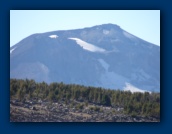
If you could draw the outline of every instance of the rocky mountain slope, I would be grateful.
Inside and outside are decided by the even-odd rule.
[[[133,35],[122,29],[118,25],[110,24],[105,24],[92,27],[73,30],[55,31],[44,33],[34,34],[22,40],[14,46],[10,48],[10,78],[33,79],[39,82],[44,81],[49,83],[52,82],[63,82],[68,84],[72,83],[84,85],[108,88],[113,89],[130,90],[133,92],[138,91],[142,92],[145,91],[153,91],[160,92],[160,47],[154,44],[145,41]]]

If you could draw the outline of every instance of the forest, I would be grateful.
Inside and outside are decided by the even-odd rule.
[[[25,101],[30,99],[43,100],[47,100],[51,102],[57,102],[62,101],[67,104],[69,104],[73,102],[73,101],[84,102],[86,106],[90,103],[92,104],[105,106],[112,107],[121,107],[125,110],[123,110],[124,114],[134,116],[145,116],[145,117],[149,116],[153,117],[160,118],[160,93],[156,93],[154,92],[150,93],[148,92],[142,93],[138,92],[132,93],[129,91],[123,91],[118,89],[114,90],[106,89],[100,87],[96,87],[86,86],[74,84],[64,84],[63,82],[57,83],[56,82],[48,84],[44,82],[40,82],[40,83],[33,81],[35,80],[24,79],[26,80],[18,79],[10,79],[10,99],[17,99],[18,101],[25,102]],[[81,107],[82,109],[82,104]]]

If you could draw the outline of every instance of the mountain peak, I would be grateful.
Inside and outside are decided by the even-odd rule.
[[[10,78],[34,79],[39,82],[42,81],[49,82],[63,82],[69,84],[77,84],[115,89],[127,89],[137,91],[143,90],[148,91],[160,91],[160,53],[159,48],[134,36],[123,30],[119,26],[115,24],[108,23],[87,28],[72,30],[55,31],[38,34],[34,34],[24,39],[10,49]]]
[[[94,26],[92,27],[96,27],[97,29],[97,27],[106,28],[119,28],[121,27],[115,24],[109,23],[105,23],[107,24],[103,24]]]

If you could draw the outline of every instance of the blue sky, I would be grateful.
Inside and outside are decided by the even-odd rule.
[[[24,38],[32,34],[36,33],[40,33],[58,30],[64,30],[81,28],[94,26],[95,25],[110,23],[119,25],[121,28],[132,34],[149,42],[153,43],[157,45],[160,45],[160,10],[10,10],[10,46],[14,45]]]

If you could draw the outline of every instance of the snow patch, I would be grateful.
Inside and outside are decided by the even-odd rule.
[[[141,92],[142,93],[147,92],[152,93],[149,91],[143,90],[136,87],[129,83],[125,83],[126,86],[124,87],[124,91],[131,91],[132,93],[137,92]]]
[[[59,36],[55,35],[51,35],[48,37],[53,38],[57,38]]]
[[[111,32],[107,30],[103,30],[103,33],[106,35],[110,33]]]
[[[10,55],[16,48],[16,47],[10,50]]]
[[[106,52],[106,50],[102,48],[95,46],[92,44],[86,42],[78,38],[69,38],[67,39],[75,40],[77,44],[83,48],[83,49],[93,52],[101,52],[102,53]]]

